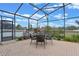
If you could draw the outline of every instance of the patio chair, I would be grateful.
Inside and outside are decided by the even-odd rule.
[[[45,36],[43,35],[36,35],[36,49],[39,42],[44,43],[44,49],[45,47]]]
[[[53,40],[51,34],[45,34],[46,44],[47,42],[47,40],[51,40],[52,44],[53,42]]]
[[[23,32],[23,38],[25,39],[29,39],[29,36],[27,32]]]
[[[35,40],[36,40],[36,36],[32,34],[30,34],[30,38],[31,40],[30,45],[34,39]]]

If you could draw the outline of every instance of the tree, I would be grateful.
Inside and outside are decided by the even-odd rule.
[[[32,28],[32,24],[30,24],[28,28],[28,30],[30,30],[31,32]]]
[[[38,29],[36,28],[34,28],[34,32],[37,33],[38,31]]]
[[[49,26],[47,26],[44,28],[45,32],[53,33],[52,32],[53,28]]]
[[[78,28],[75,26],[69,26],[65,28],[68,30],[76,30]]]
[[[16,27],[16,29],[20,30],[21,28],[22,30],[22,26],[18,24]]]

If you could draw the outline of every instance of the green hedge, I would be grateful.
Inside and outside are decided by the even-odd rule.
[[[75,42],[79,42],[79,35],[72,35],[70,36],[66,36],[64,40],[66,41]]]
[[[55,40],[60,40],[64,38],[64,36],[58,33],[55,33],[51,35],[57,39]]]
[[[16,41],[19,41],[23,40],[23,37],[18,37],[17,36]]]
[[[60,33],[56,33],[52,36],[56,38],[56,40],[60,40],[63,39],[64,41],[75,42],[79,42],[79,35],[76,35],[72,34],[74,35],[69,35],[65,36],[65,39],[64,36],[59,34]]]

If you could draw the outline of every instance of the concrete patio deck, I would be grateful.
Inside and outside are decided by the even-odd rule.
[[[53,40],[53,45],[52,42],[49,40],[47,43],[46,47],[45,49],[42,44],[42,46],[40,45],[38,45],[37,49],[34,41],[30,46],[30,40],[24,40],[22,41],[15,41],[11,43],[7,44],[7,43],[2,44],[4,45],[0,45],[0,55],[3,56],[79,56],[79,44],[77,43],[73,43],[69,42],[59,41]]]

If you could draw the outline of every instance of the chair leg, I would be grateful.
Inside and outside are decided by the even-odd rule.
[[[38,42],[36,42],[36,47],[37,49]]]
[[[45,39],[45,43],[47,46],[47,39]]]
[[[53,45],[53,40],[51,38],[51,42]]]
[[[45,41],[44,44],[44,48],[46,48],[45,45]]]
[[[32,44],[32,40],[31,39],[30,46]]]
[[[47,44],[47,38],[46,40],[46,46]]]

